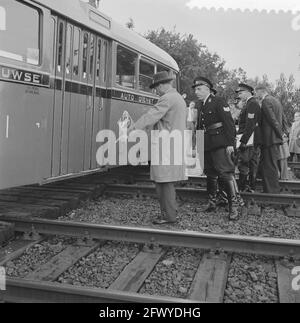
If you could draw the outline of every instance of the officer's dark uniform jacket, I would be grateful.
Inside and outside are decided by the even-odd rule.
[[[221,97],[210,95],[206,100],[205,104],[199,103],[197,107],[198,111],[198,117],[197,130],[204,130],[204,151],[211,151],[226,147],[235,145],[235,139],[236,131],[234,123],[229,106],[226,103]]]
[[[248,100],[246,105],[242,111],[240,115],[239,122],[239,129],[238,134],[243,134],[242,139],[241,137],[241,142],[246,145],[254,131],[254,146],[262,145],[261,130],[261,109],[259,104],[256,99],[253,97]]]

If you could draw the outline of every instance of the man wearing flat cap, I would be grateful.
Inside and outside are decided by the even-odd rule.
[[[229,206],[229,219],[236,220],[241,212],[243,202],[239,198],[238,190],[234,175],[235,171],[235,166],[231,156],[234,152],[236,130],[229,106],[221,97],[211,95],[213,85],[211,81],[205,77],[199,76],[194,81],[193,87],[196,95],[201,103],[199,107],[198,118],[198,130],[204,130],[204,172],[207,177],[207,189],[209,197],[209,203],[206,211],[212,211],[216,210],[217,199],[218,179],[226,193]]]
[[[184,132],[186,129],[186,104],[182,96],[173,87],[174,78],[168,72],[164,71],[154,75],[153,82],[150,88],[155,89],[160,97],[157,103],[144,115],[135,123],[129,131],[136,129],[137,130],[141,130],[153,126],[153,130],[157,130],[161,131],[166,130],[171,133],[174,130],[182,132],[182,138],[184,138]],[[161,217],[153,222],[155,224],[162,224],[175,223],[177,214],[176,193],[174,184],[177,182],[187,180],[185,173],[186,169],[184,162],[184,158],[182,158],[182,164],[164,165],[164,164],[160,155],[158,165],[151,165],[151,178],[156,184],[156,189],[159,199],[161,210]],[[173,152],[175,147],[170,147],[170,156],[174,156]]]
[[[274,193],[272,194],[280,193],[279,176],[278,161],[280,158],[280,150],[279,146],[283,144],[283,108],[279,100],[269,94],[267,88],[263,85],[258,85],[255,90],[257,98],[260,100],[261,104],[262,120],[261,118],[262,144],[262,171],[263,187],[264,193]]]
[[[260,156],[261,152],[260,148],[261,144],[261,109],[259,103],[254,97],[254,88],[246,84],[241,83],[236,91],[238,97],[245,105],[240,115],[239,122],[239,129],[238,134],[241,137],[238,157],[239,179],[239,187],[240,191],[255,191],[256,185],[256,178],[260,161]]]

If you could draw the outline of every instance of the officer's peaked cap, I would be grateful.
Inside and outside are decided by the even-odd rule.
[[[237,88],[236,93],[238,93],[242,91],[247,91],[251,93],[252,95],[254,92],[254,88],[251,86],[247,84],[241,83],[240,82],[238,89]]]
[[[192,88],[196,88],[198,86],[204,85],[208,87],[208,88],[212,90],[213,88],[213,83],[208,79],[204,77],[200,76],[198,77],[196,77],[193,84]]]

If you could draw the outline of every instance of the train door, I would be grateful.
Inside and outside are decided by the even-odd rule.
[[[84,31],[84,46],[83,75],[82,73],[83,80],[86,84],[85,91],[86,98],[85,111],[85,120],[84,143],[84,171],[87,171],[91,169],[91,149],[92,137],[93,123],[94,91],[94,77],[95,73],[94,69],[95,61],[96,37],[92,34]]]
[[[65,55],[65,62],[64,73],[65,77],[64,82],[63,109],[62,107],[62,123],[61,130],[62,128],[61,139],[61,144],[60,169],[60,175],[64,175],[68,174],[68,150],[70,137],[69,136],[70,119],[70,115],[72,96],[72,85],[73,75],[72,70],[73,66],[72,62],[73,40],[73,26],[67,22],[66,27],[66,32]]]
[[[77,173],[83,170],[84,141],[85,115],[85,98],[82,94],[84,86],[81,82],[82,76],[82,65],[83,49],[82,51],[83,43],[83,39],[81,28],[74,26],[73,36],[72,65],[72,77],[71,92],[70,108],[69,127],[68,158],[68,174]]]
[[[57,34],[56,53],[55,70],[54,103],[53,133],[52,154],[52,177],[56,177],[60,175],[61,165],[61,155],[62,133],[63,106],[64,100],[64,94],[65,84],[64,80],[65,76],[65,50],[66,22],[58,18],[57,25]]]
[[[105,99],[104,98],[106,92],[107,84],[107,75],[108,53],[108,41],[100,37],[97,37],[96,44],[96,52],[95,71],[94,80],[95,78],[94,87],[94,97],[93,118],[93,122],[91,144],[91,168],[95,169],[98,167],[96,159],[97,147],[96,139],[97,135],[100,130],[105,129],[106,119]]]

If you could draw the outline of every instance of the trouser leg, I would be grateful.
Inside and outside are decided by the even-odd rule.
[[[250,162],[251,148],[249,147],[239,152],[238,164],[239,174],[239,179],[238,183],[239,189],[240,191],[244,191],[248,190],[248,185],[249,167],[250,165],[249,160]]]
[[[225,189],[228,198],[229,210],[229,215],[231,219],[236,219],[241,211],[241,205],[243,202],[239,194],[238,186],[235,179],[235,168],[234,164],[230,158],[227,154],[225,149],[216,152],[213,156],[214,164]]]
[[[166,211],[164,201],[164,196],[163,183],[156,183],[156,191],[158,198],[160,206],[161,211],[161,215],[164,219],[166,216]]]
[[[176,192],[174,183],[156,183],[156,186],[159,187],[158,190],[160,193],[159,197],[160,201],[160,204],[162,212],[164,212],[167,221],[176,221],[177,211]]]
[[[289,178],[288,167],[288,163],[287,159],[281,159],[279,162],[280,175],[280,179],[284,180],[288,180]]]
[[[262,169],[263,181],[263,185],[264,193],[271,193],[276,194],[280,193],[279,176],[278,166],[279,154],[279,150],[278,146],[274,145],[275,146],[268,147],[263,149]]]
[[[216,204],[217,194],[218,184],[217,180],[218,178],[216,168],[215,170],[211,152],[205,152],[204,157],[204,172],[207,177],[207,191],[209,199],[208,204],[204,211],[209,212],[215,211],[216,209]]]
[[[258,170],[260,162],[261,155],[261,151],[260,147],[256,147],[254,148],[253,149],[253,153],[250,160],[249,175],[249,183],[251,190],[255,191],[256,187],[256,182]]]

